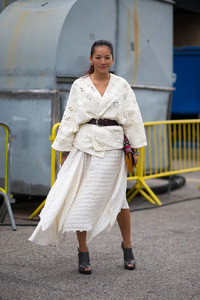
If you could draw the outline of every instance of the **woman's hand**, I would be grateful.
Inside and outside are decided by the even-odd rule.
[[[61,165],[61,167],[64,163],[69,153],[70,152],[63,152],[62,154]]]
[[[139,157],[139,155],[134,153],[135,166],[136,165],[137,165]]]
[[[139,158],[139,153],[137,149],[133,149],[133,153],[135,162],[135,167],[137,165]]]

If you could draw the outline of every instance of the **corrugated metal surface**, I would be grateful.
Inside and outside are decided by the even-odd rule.
[[[4,28],[0,32],[0,41],[2,41],[0,49],[0,74],[1,78],[0,83],[0,89],[29,89],[33,88],[50,89],[55,88],[55,69],[59,40],[63,25],[71,8],[75,4],[76,0],[62,1],[50,1],[45,5],[44,1],[33,1],[18,1],[7,7],[2,13],[0,19],[0,28]]]
[[[7,6],[16,1],[17,0],[1,0],[0,3],[0,14]]]
[[[1,43],[0,52],[0,120],[6,122],[11,126],[13,133],[16,137],[13,147],[13,174],[12,178],[13,186],[12,191],[16,193],[33,194],[44,194],[48,191],[50,180],[50,143],[48,139],[54,122],[59,121],[60,117],[59,110],[53,99],[55,97],[48,91],[56,88],[56,62],[59,39],[63,24],[68,14],[77,0],[63,1],[31,1],[18,1],[7,7],[0,16],[0,39]],[[6,95],[5,90],[9,92],[13,90],[24,90],[23,93]],[[41,91],[47,89],[45,93]],[[29,91],[34,88],[33,92]]]
[[[0,120],[7,122],[12,129],[12,132],[15,137],[13,144],[12,183],[12,193],[19,193],[39,195],[45,195],[48,191],[50,180],[50,143],[49,138],[52,126],[54,123],[59,121],[59,104],[58,93],[55,91],[38,91],[6,91],[4,92],[0,91]],[[3,178],[3,169],[0,168],[0,178]],[[0,145],[3,138],[0,131]],[[0,155],[0,161],[4,158]]]
[[[108,39],[115,45],[116,29],[116,21],[117,17],[116,12],[116,0],[100,0],[102,1],[94,0],[85,0],[83,1],[77,1],[68,15],[63,25],[57,50],[56,71],[58,75],[69,77],[77,77],[82,76],[89,67],[89,56],[91,45],[95,40],[102,39]],[[112,71],[115,67],[115,64],[113,64]]]
[[[172,41],[173,9],[171,4],[163,3],[161,1],[137,0],[131,1],[125,0],[123,1],[119,1],[119,36],[118,45],[117,72],[120,75],[124,77],[130,82],[137,85],[164,87],[172,87]],[[154,90],[144,91],[142,88],[135,90],[145,121],[158,120],[164,120],[167,116],[167,108],[169,100],[169,96],[170,92],[164,91],[163,92]],[[154,110],[149,110],[147,107],[151,102],[154,106]]]
[[[60,119],[59,108],[55,114],[51,96],[44,98],[40,96],[35,97],[35,93],[30,93],[31,89],[44,90],[57,90],[62,91],[59,101],[62,115],[66,103],[71,83],[71,78],[75,78],[83,74],[89,68],[89,51],[94,40],[102,38],[109,39],[115,46],[115,63],[112,68],[113,72],[126,78],[134,87],[139,104],[145,121],[162,120],[166,119],[172,82],[172,3],[168,1],[142,0],[50,0],[46,1],[22,0],[14,3],[6,8],[0,16],[0,105],[0,120],[9,123],[13,132],[17,137],[13,145],[13,178],[14,182],[13,186],[24,193],[35,194],[48,189],[50,169],[50,150],[48,138],[51,126],[56,119]],[[13,95],[6,98],[3,90],[9,91],[14,90],[27,90],[27,96],[22,99]],[[58,77],[63,80],[56,80]]]

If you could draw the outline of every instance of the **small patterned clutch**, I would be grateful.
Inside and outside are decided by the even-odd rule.
[[[132,149],[128,140],[126,136],[124,134],[124,146],[123,150],[124,149],[126,164],[127,164],[127,168],[129,172],[129,173],[133,173],[135,166],[135,162],[134,158],[133,149]]]

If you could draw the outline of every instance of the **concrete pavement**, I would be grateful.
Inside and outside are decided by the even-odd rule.
[[[58,248],[40,247],[28,242],[28,238],[34,229],[33,225],[37,222],[16,219],[16,223],[21,224],[14,233],[9,226],[0,226],[0,246],[1,250],[0,277],[0,300],[19,300],[40,299],[44,300],[85,299],[104,299],[165,300],[200,299],[200,192],[197,188],[200,183],[199,173],[191,173],[184,176],[187,180],[186,185],[178,190],[172,191],[170,196],[166,194],[158,196],[163,203],[177,203],[153,209],[144,209],[153,207],[140,197],[131,202],[131,209],[137,208],[142,209],[131,213],[133,250],[136,260],[136,270],[130,271],[124,269],[122,251],[120,247],[121,239],[117,224],[115,224],[111,232],[99,234],[90,244],[90,255],[93,274],[88,277],[77,272],[77,241],[74,233],[67,234]],[[190,198],[192,200],[181,201]]]

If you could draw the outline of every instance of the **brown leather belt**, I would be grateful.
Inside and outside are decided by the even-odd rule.
[[[108,119],[92,119],[86,124],[91,124],[99,126],[119,126],[119,123],[117,121]]]

